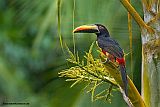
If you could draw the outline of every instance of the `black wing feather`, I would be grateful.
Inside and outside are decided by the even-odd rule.
[[[98,39],[98,44],[101,49],[102,47],[102,51],[103,50],[114,56],[118,58],[123,58],[124,54],[123,55],[123,50],[122,49],[118,43],[119,42],[117,42],[113,39],[109,37],[107,38],[102,38]]]

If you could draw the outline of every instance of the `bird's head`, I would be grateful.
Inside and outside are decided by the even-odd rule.
[[[93,24],[89,25],[83,25],[78,27],[73,30],[73,33],[94,33],[98,36],[102,36],[101,35],[105,36],[109,36],[109,33],[105,26],[100,24]]]

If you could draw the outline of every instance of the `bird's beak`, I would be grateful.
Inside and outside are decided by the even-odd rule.
[[[98,33],[99,31],[97,26],[95,25],[83,25],[81,26],[80,26],[74,29],[73,32],[74,33]]]

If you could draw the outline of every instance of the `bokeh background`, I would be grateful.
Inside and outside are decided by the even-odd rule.
[[[83,83],[77,85],[70,89],[71,82],[66,82],[64,78],[59,78],[57,73],[71,66],[66,62],[67,55],[62,51],[59,40],[58,29],[58,6],[57,4],[58,0],[0,0],[0,103],[5,102],[28,102],[30,105],[21,105],[19,106],[40,107],[115,107],[119,106],[124,107],[128,107],[123,100],[122,95],[118,92],[113,92],[112,102],[111,104],[101,100],[93,102],[91,102],[91,94],[86,94],[83,89],[84,87]],[[60,11],[61,9],[60,18],[61,20],[60,27],[63,43],[66,44],[73,52],[73,36],[72,31],[74,27],[85,24],[100,23],[105,25],[109,29],[110,33],[121,45],[126,53],[130,53],[129,44],[129,38],[127,16],[127,12],[119,0],[61,0]],[[140,81],[141,59],[141,41],[139,28],[133,20],[133,40],[133,72],[131,72],[130,63],[130,54],[126,56],[127,66],[127,74],[132,77],[135,84],[140,91]],[[79,54],[81,58],[89,48],[91,44],[96,38],[96,36],[92,34],[83,34],[75,36],[76,50]],[[142,6],[140,0],[135,0],[131,2],[138,12],[142,15]],[[13,107],[18,105],[7,105]]]

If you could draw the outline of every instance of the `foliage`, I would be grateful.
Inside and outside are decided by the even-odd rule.
[[[123,83],[121,77],[121,76],[118,65],[117,66],[116,62],[108,61],[106,62],[105,56],[107,58],[104,54],[100,52],[100,59],[94,58],[92,55],[92,54],[93,42],[88,53],[84,56],[85,60],[80,61],[78,54],[78,52],[76,56],[67,48],[69,55],[69,59],[66,59],[71,63],[76,65],[67,69],[66,69],[59,73],[60,77],[64,77],[69,78],[65,81],[76,81],[70,86],[72,87],[76,84],[82,82],[82,83],[87,82],[89,83],[85,86],[88,87],[91,85],[89,92],[91,91],[92,97],[92,101],[104,98],[109,101],[111,101],[110,97],[112,90],[113,86],[115,86],[119,88],[119,90],[122,94],[124,99],[129,106],[130,107],[145,107],[145,106],[144,102],[136,88],[130,78],[128,76],[128,96],[125,95],[124,90]],[[110,85],[109,89],[105,89],[100,92],[96,95],[95,94],[95,89],[96,91],[97,87],[103,85],[101,84],[106,83],[110,84]],[[136,100],[139,99],[138,101]],[[99,49],[100,51],[100,48]],[[103,61],[105,62],[102,62]]]
[[[60,77],[63,77],[70,78],[65,81],[76,81],[70,86],[72,87],[78,83],[83,82],[87,82],[87,84],[85,88],[90,87],[88,92],[91,92],[92,94],[92,101],[99,100],[97,99],[102,99],[102,98],[108,101],[112,101],[111,100],[110,98],[113,86],[117,86],[117,84],[114,79],[114,78],[111,77],[108,71],[104,66],[102,61],[99,59],[93,57],[92,55],[92,51],[94,43],[91,45],[88,53],[87,51],[85,57],[84,55],[85,60],[80,61],[78,54],[78,52],[76,56],[67,48],[69,55],[69,59],[68,57],[67,61],[73,64],[75,64],[76,65],[68,69],[66,69],[59,73]],[[103,84],[105,84],[108,83],[110,84],[108,89],[105,89],[103,90],[99,93],[95,95],[95,91],[97,87]]]
[[[77,85],[70,89],[71,82],[64,82],[64,78],[58,78],[58,72],[62,70],[67,68],[73,64],[69,63],[68,65],[65,59],[66,55],[62,52],[59,41],[57,16],[58,7],[57,0],[35,0],[0,0],[0,61],[0,94],[0,99],[7,99],[8,101],[21,102],[29,102],[31,107],[81,107],[85,106],[90,107],[100,107],[98,106],[104,107],[108,106],[115,107],[122,105],[122,107],[126,106],[123,100],[121,95],[117,91],[113,93],[114,97],[111,104],[107,104],[102,101],[91,102],[89,98],[87,98],[91,95],[81,93],[82,85]],[[127,16],[126,11],[119,1],[115,0],[74,0],[74,4],[72,0],[61,0],[61,12],[60,16],[61,20],[61,31],[63,42],[67,44],[67,46],[73,51],[72,32],[72,28],[82,24],[101,23],[107,26],[113,38],[117,39],[118,41],[124,49],[127,54],[129,51],[129,47],[127,24]],[[141,50],[141,40],[139,35],[139,31],[134,21],[133,22],[133,68],[134,74],[133,78],[134,82],[140,91],[140,80]],[[95,36],[75,36],[76,50],[78,52],[80,59],[83,55],[85,50],[87,51],[91,43],[95,40]],[[142,13],[140,1],[136,0],[131,2],[135,5],[140,13]],[[126,57],[127,65],[127,72],[130,76],[132,74],[129,72],[130,66],[129,56]],[[97,55],[97,52],[93,51],[92,55]],[[106,90],[110,87],[107,85]],[[97,91],[101,91],[98,88]]]

